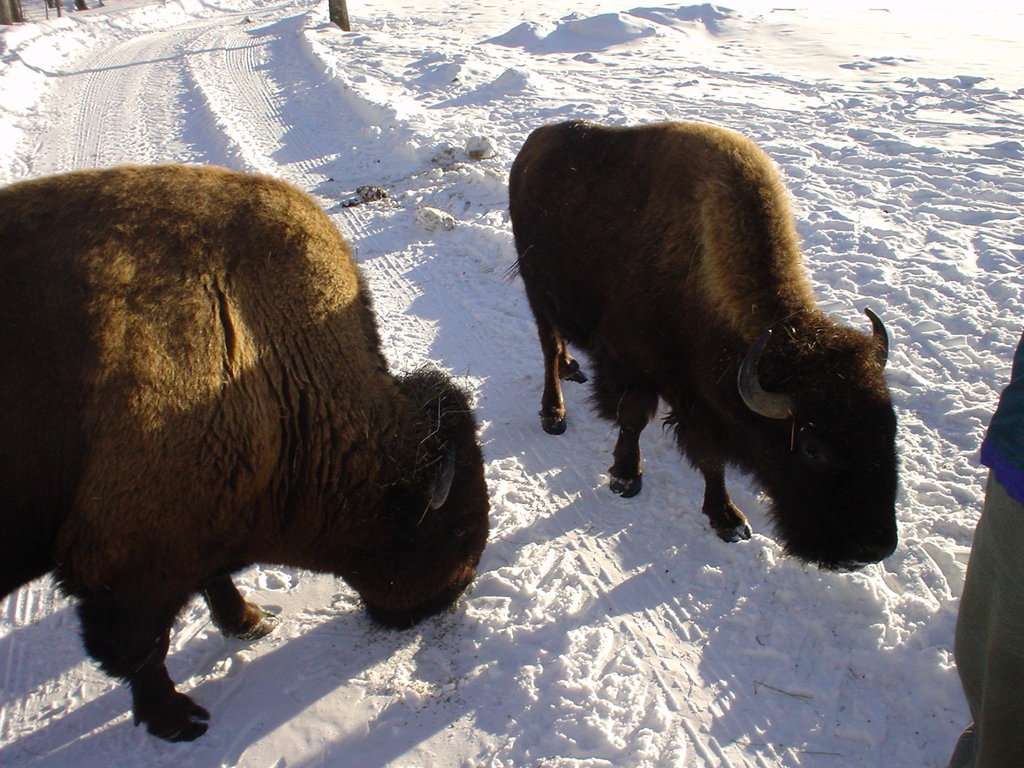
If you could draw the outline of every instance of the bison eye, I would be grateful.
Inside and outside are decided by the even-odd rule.
[[[828,450],[824,442],[820,438],[813,434],[805,434],[801,436],[799,448],[801,460],[811,469],[816,470],[825,470],[830,465],[830,459]]]

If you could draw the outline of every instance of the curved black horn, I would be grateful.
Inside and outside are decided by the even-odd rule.
[[[431,510],[436,510],[443,506],[449,494],[453,480],[456,463],[456,447],[449,443],[445,450],[431,496],[429,506]]]
[[[887,361],[889,349],[889,337],[886,329],[880,318],[868,307],[863,310],[870,320],[872,327],[873,336],[877,346],[876,358],[881,366],[884,367]]]
[[[747,407],[754,412],[767,418],[778,419],[790,418],[794,406],[792,400],[788,395],[768,392],[761,387],[757,372],[757,362],[761,351],[770,339],[773,331],[768,330],[752,344],[744,359],[737,376],[737,385],[740,396]]]

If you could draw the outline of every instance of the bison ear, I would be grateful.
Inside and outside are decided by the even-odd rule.
[[[751,345],[740,367],[737,378],[737,387],[741,398],[746,406],[753,412],[770,419],[785,419],[792,416],[793,406],[792,398],[787,394],[768,392],[761,387],[757,371],[757,364],[760,353],[772,336],[772,331],[769,329]]]
[[[448,496],[453,481],[456,463],[456,448],[450,441],[446,447],[441,460],[441,465],[434,483],[429,505],[431,510],[436,510],[443,506]]]
[[[870,320],[872,327],[873,336],[876,346],[876,359],[881,367],[885,367],[887,361],[889,349],[889,337],[886,329],[880,318],[869,308],[863,310]]]

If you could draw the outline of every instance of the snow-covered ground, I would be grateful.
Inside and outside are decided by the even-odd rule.
[[[251,645],[220,637],[199,600],[187,607],[171,636],[170,674],[214,715],[208,735],[191,744],[164,744],[132,726],[127,690],[98,671],[81,650],[73,606],[39,581],[0,602],[0,766],[314,768],[489,766],[495,768],[942,767],[967,716],[951,655],[954,619],[983,484],[976,454],[1024,319],[1024,72],[1020,54],[1024,13],[959,5],[818,11],[755,9],[506,0],[349,0],[353,33],[328,25],[325,1],[282,4],[252,0],[126,2],[46,21],[42,5],[24,1],[34,23],[0,29],[0,183],[76,168],[134,162],[212,163],[284,177],[313,193],[355,245],[375,296],[387,353],[396,371],[434,361],[466,379],[476,394],[492,502],[492,537],[476,585],[455,611],[404,633],[375,628],[340,580],[271,566],[252,567],[238,581],[253,600],[282,612],[277,633]],[[508,167],[530,130],[574,116],[621,124],[666,119],[708,120],[740,130],[760,142],[781,168],[793,194],[809,265],[823,305],[848,322],[864,325],[864,305],[883,315],[894,341],[888,371],[900,423],[899,549],[885,562],[852,574],[826,573],[786,558],[773,538],[756,491],[734,472],[729,485],[757,531],[751,541],[725,545],[709,530],[699,510],[703,486],[656,424],[643,435],[647,480],[642,495],[623,501],[605,487],[615,430],[588,411],[586,388],[568,386],[570,429],[555,439],[538,427],[541,356],[521,285],[506,274],[515,257],[506,208]],[[384,187],[388,199],[345,207],[363,184]]]

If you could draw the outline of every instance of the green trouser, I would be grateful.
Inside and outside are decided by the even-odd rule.
[[[951,768],[1021,768],[1024,764],[1024,506],[1011,498],[990,472],[983,511],[975,533],[956,625],[955,657],[962,684],[975,725],[963,735],[950,764]]]

